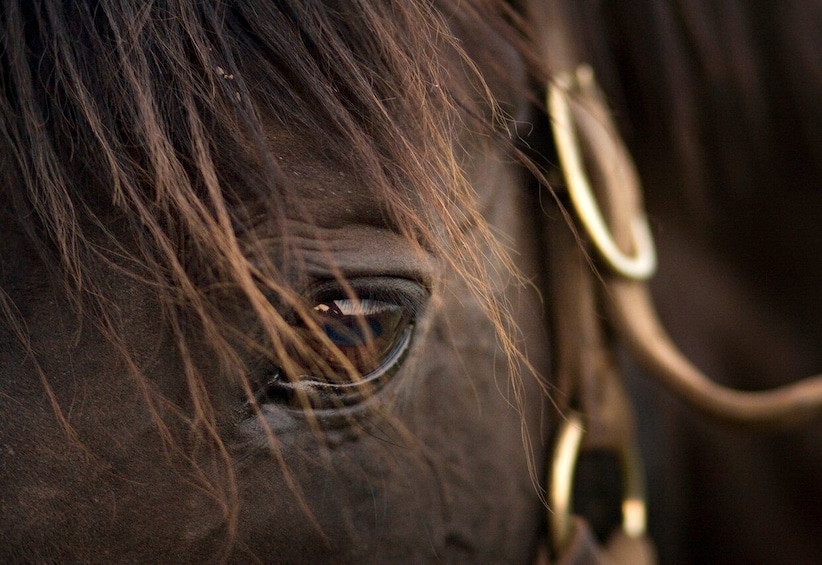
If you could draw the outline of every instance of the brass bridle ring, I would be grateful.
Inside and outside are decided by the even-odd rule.
[[[619,180],[605,183],[607,190],[613,185],[608,197],[633,200],[632,213],[629,223],[634,254],[630,256],[621,250],[602,214],[584,166],[577,130],[582,124],[574,116],[570,99],[572,93],[577,94],[587,103],[604,108],[590,66],[580,66],[574,74],[561,73],[548,86],[547,102],[559,158],[567,184],[569,194],[580,221],[600,255],[614,271],[624,277],[635,280],[646,280],[656,271],[656,254],[652,236],[646,217],[636,202],[640,194],[636,172],[625,148],[622,144],[618,135],[614,135],[615,128],[604,110],[597,117],[601,131],[599,137],[589,133],[590,142],[599,141],[604,144],[622,176]],[[594,151],[595,158],[602,158],[602,152]]]
[[[547,486],[549,507],[548,512],[552,546],[556,552],[560,552],[570,542],[572,535],[572,517],[573,511],[572,496],[575,470],[585,433],[581,416],[573,411],[561,425],[553,454],[550,482]],[[621,444],[618,454],[622,468],[623,479],[622,490],[622,528],[627,537],[638,538],[644,535],[646,531],[647,512],[645,498],[645,482],[637,445],[634,441]]]

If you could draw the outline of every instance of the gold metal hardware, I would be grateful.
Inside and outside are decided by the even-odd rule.
[[[547,101],[559,157],[565,176],[569,193],[580,221],[600,255],[616,273],[634,280],[644,280],[652,276],[656,268],[656,253],[648,222],[640,206],[633,206],[630,228],[632,236],[633,255],[629,255],[620,248],[604,218],[585,168],[578,132],[586,134],[587,141],[595,147],[593,154],[600,167],[607,164],[616,165],[606,169],[609,177],[607,184],[613,186],[610,196],[636,199],[640,193],[638,177],[628,152],[621,140],[612,121],[606,112],[599,112],[594,119],[584,119],[572,109],[571,97],[579,97],[582,102],[590,102],[593,107],[605,108],[590,66],[580,66],[574,74],[562,73],[549,85]]]

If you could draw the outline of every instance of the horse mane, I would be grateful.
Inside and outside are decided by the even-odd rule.
[[[250,401],[252,395],[240,349],[266,350],[286,366],[297,336],[275,304],[285,304],[302,316],[307,308],[272,261],[250,261],[249,252],[259,244],[254,231],[259,212],[243,205],[250,199],[266,203],[262,212],[282,224],[285,203],[299,200],[267,139],[265,125],[272,124],[322,151],[329,161],[355,165],[362,188],[384,205],[386,218],[422,253],[429,253],[465,280],[490,317],[508,354],[517,356],[509,318],[484,266],[490,256],[503,272],[514,272],[504,250],[487,228],[462,170],[463,149],[456,133],[462,126],[497,142],[509,124],[474,65],[450,35],[445,17],[457,8],[425,1],[277,2],[163,2],[11,0],[0,6],[0,176],[0,200],[9,218],[82,316],[94,321],[122,354],[171,450],[180,451],[181,441],[163,419],[172,414],[190,424],[191,433],[214,444],[215,457],[225,460],[228,486],[222,490],[229,518],[233,517],[230,456],[221,441],[216,412],[189,344],[194,337],[210,344],[222,375],[241,383]],[[187,407],[154,391],[124,337],[105,278],[112,271],[154,290],[182,359],[188,390]],[[459,2],[460,16],[476,25],[511,29],[501,4]],[[249,341],[225,316],[226,297],[238,310],[254,312],[261,334]],[[5,321],[25,344],[23,325],[6,292],[2,292]],[[415,212],[414,202],[426,202],[423,214]],[[71,425],[52,401],[69,434]],[[283,237],[282,252],[288,254],[288,237]]]

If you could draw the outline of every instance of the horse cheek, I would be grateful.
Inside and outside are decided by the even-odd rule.
[[[55,285],[48,284],[48,275],[21,261],[26,296],[11,296],[23,305],[28,350],[10,327],[0,331],[0,388],[0,449],[3,455],[0,470],[3,503],[0,556],[3,562],[83,561],[108,556],[115,561],[136,557],[176,555],[187,524],[204,515],[202,506],[194,503],[204,497],[186,478],[185,466],[174,455],[156,422],[165,415],[149,409],[145,386],[168,399],[179,397],[179,367],[157,329],[158,311],[150,295],[120,281],[110,281],[123,301],[111,307],[120,314],[124,335],[134,347],[135,361],[152,380],[139,383],[87,310],[82,320]]]

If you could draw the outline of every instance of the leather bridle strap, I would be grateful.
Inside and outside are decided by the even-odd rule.
[[[654,562],[654,552],[645,536],[644,480],[635,438],[634,421],[628,397],[624,391],[610,336],[603,322],[601,286],[587,252],[587,237],[582,233],[582,240],[561,217],[546,223],[551,297],[555,379],[561,395],[558,399],[564,419],[559,421],[548,481],[550,547],[555,558],[560,562],[572,563],[599,555],[595,562],[644,564]],[[601,548],[586,533],[587,523],[573,516],[571,497],[575,464],[582,451],[610,452],[616,455],[622,466],[622,527],[613,533],[610,542]]]
[[[630,257],[620,251],[632,241],[613,243],[605,220],[611,213],[600,214],[596,197],[588,184],[566,182],[573,209],[589,211],[575,218],[584,227],[579,238],[562,216],[546,223],[552,316],[551,327],[554,352],[554,376],[559,392],[556,398],[561,414],[548,473],[547,487],[548,497],[549,546],[551,557],[560,563],[620,563],[641,565],[655,563],[655,553],[645,534],[646,516],[643,473],[635,440],[634,420],[628,397],[624,391],[610,336],[603,322],[600,284],[588,253],[587,239],[595,241],[597,247],[607,249],[610,262],[637,276],[650,273],[656,265],[652,247]],[[581,153],[561,150],[570,143],[573,148],[581,146],[575,137],[581,118],[575,100],[563,94],[573,92],[578,78],[574,71],[579,61],[565,2],[535,2],[528,8],[536,29],[544,31],[543,53],[550,61],[560,96],[553,97],[555,135],[566,179],[578,179],[585,168]],[[615,453],[622,467],[622,526],[612,533],[608,543],[602,546],[593,540],[585,520],[575,516],[571,498],[576,463],[582,451],[594,451]],[[603,105],[584,114],[594,120],[609,119]],[[609,163],[597,160],[604,177],[609,176]],[[599,148],[592,147],[588,155],[596,155]],[[647,242],[651,242],[649,234],[640,234]],[[625,205],[615,200],[608,205]],[[552,183],[556,189],[563,182]]]
[[[570,497],[575,462],[580,449],[604,449],[618,453],[623,464],[623,527],[618,533],[634,551],[626,563],[652,562],[653,553],[644,541],[644,508],[641,470],[634,442],[633,418],[613,354],[613,336],[617,335],[649,373],[698,410],[713,417],[732,422],[780,425],[802,422],[822,414],[822,375],[772,391],[744,392],[720,386],[705,376],[675,347],[659,323],[645,280],[653,274],[656,264],[653,244],[643,209],[640,182],[631,158],[624,146],[589,67],[582,63],[572,13],[575,4],[567,0],[531,0],[527,5],[529,18],[540,35],[536,38],[553,76],[548,85],[548,109],[578,238],[562,220],[551,222],[548,244],[551,251],[550,261],[556,377],[566,420],[561,421],[548,480],[550,538],[555,558],[570,562],[595,545],[579,542],[584,523],[573,518]],[[588,253],[604,268],[596,271]],[[595,183],[588,179],[595,172]]]
[[[607,307],[613,324],[635,358],[654,377],[691,406],[716,419],[736,423],[775,427],[797,426],[819,417],[822,412],[822,375],[818,375],[767,391],[748,392],[731,389],[713,382],[691,363],[670,340],[658,319],[648,290],[645,285],[617,279],[608,281],[608,292],[613,297]]]

